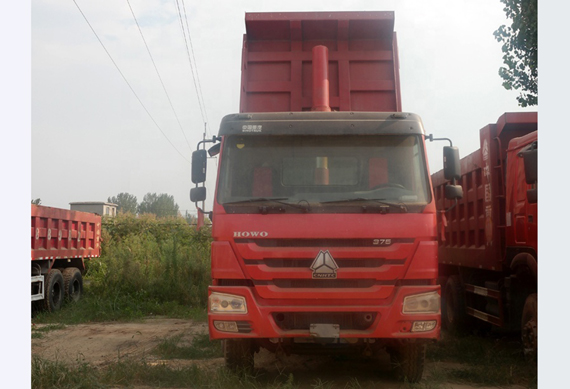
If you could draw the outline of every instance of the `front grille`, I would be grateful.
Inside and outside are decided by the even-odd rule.
[[[311,324],[339,324],[341,330],[365,330],[369,328],[376,319],[377,312],[280,312],[276,313],[271,313],[276,324],[283,330],[309,330]]]
[[[414,238],[395,238],[390,240],[391,241],[389,245],[375,243],[376,239],[237,239],[234,241],[238,244],[247,244],[252,243],[260,247],[285,247],[289,248],[296,247],[313,247],[317,248],[328,247],[387,247],[394,244],[410,243],[414,243]]]
[[[306,258],[300,259],[278,258],[269,258],[262,260],[249,260],[245,259],[244,261],[246,265],[261,265],[263,264],[271,268],[310,268],[315,258],[310,259]],[[334,259],[340,268],[377,268],[387,264],[403,264],[405,260],[389,260],[377,258],[359,258],[355,259],[345,258]]]
[[[280,288],[369,288],[375,285],[377,281],[373,279],[276,279],[271,283]]]

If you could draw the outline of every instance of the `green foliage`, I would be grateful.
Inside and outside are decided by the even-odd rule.
[[[179,206],[175,202],[173,196],[163,193],[159,195],[155,193],[147,193],[144,197],[142,202],[138,207],[139,214],[153,214],[160,218],[165,217],[177,217],[179,212]]]
[[[199,388],[224,389],[229,388],[270,388],[289,389],[297,387],[294,382],[294,377],[289,375],[272,383],[248,375],[242,376],[233,374],[224,368],[213,369],[201,368],[195,365],[175,367],[167,364],[148,361],[141,362],[130,359],[123,359],[107,365],[98,367],[79,361],[73,364],[66,364],[59,361],[52,361],[33,356],[32,365],[32,389],[46,389],[50,388],[66,389],[136,387],[142,386],[146,387]]]
[[[70,388],[79,389],[104,388],[108,386],[100,383],[97,370],[88,364],[79,362],[75,365],[69,366],[61,362],[45,360],[38,357],[33,357],[32,362],[32,372],[31,381],[33,389]]]
[[[501,25],[493,34],[498,42],[502,43],[503,60],[506,67],[499,68],[499,74],[503,80],[503,86],[508,90],[522,90],[517,100],[522,107],[538,105],[538,48],[537,29],[538,25],[537,14],[537,0],[501,0],[505,5],[504,10],[507,16],[512,22],[510,26]]]
[[[90,321],[131,320],[153,315],[164,315],[178,317],[204,317],[207,300],[207,290],[211,280],[210,259],[211,234],[206,228],[196,232],[183,218],[166,218],[158,219],[152,215],[144,215],[139,217],[126,213],[113,218],[105,218],[102,231],[102,254],[100,258],[86,262],[87,269],[84,286],[84,296],[80,304],[68,304],[59,311],[54,313],[41,312],[33,318],[36,323],[46,322],[75,323]]]
[[[519,341],[512,341],[508,339],[490,336],[486,338],[475,336],[456,337],[444,332],[444,337],[438,342],[427,348],[427,360],[460,363],[458,367],[440,372],[440,380],[447,382],[467,382],[472,384],[496,386],[517,385],[525,385],[525,387],[537,387],[537,364],[524,359]]]
[[[189,307],[206,307],[207,289],[210,279],[210,262],[209,258],[210,238],[206,231],[197,232],[181,218],[157,219],[150,216],[135,217],[126,213],[108,221],[104,226],[103,243],[102,247],[103,255],[100,260],[91,262],[89,268],[90,288],[94,294],[105,297],[128,296],[138,301],[157,300],[160,304],[174,301]]]
[[[128,193],[123,192],[116,195],[118,196],[109,197],[107,201],[118,205],[118,209],[117,209],[119,213],[127,213],[136,214],[138,206],[137,197],[133,195]]]
[[[31,200],[31,204],[37,205],[41,205],[41,199],[39,198],[35,199],[33,199]]]

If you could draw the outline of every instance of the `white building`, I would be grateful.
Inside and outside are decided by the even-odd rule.
[[[105,216],[109,216],[114,217],[117,213],[117,204],[110,203],[104,202],[74,202],[70,204],[70,209],[75,211],[79,211],[100,214],[98,215]]]

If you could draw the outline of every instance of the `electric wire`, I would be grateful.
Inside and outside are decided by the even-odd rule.
[[[165,138],[170,144],[178,153],[181,157],[189,163],[191,163],[176,147],[170,140],[152,116],[135,91],[128,81],[119,67],[114,60],[105,46],[92,26],[78,4],[77,4],[76,0],[72,0],[85,20],[94,34],[97,39],[105,51],[120,74],[123,79],[127,84],[130,89],[149,117]]]
[[[204,123],[207,123],[205,116],[205,110],[203,106],[203,103],[198,90],[198,84],[196,80],[196,76],[194,74],[194,66],[192,65],[192,61],[188,44],[188,39],[187,39],[181,12],[180,7],[179,1],[176,0],[176,4],[180,23],[183,35],[190,68],[193,81],[194,87],[198,101],[201,116]],[[189,35],[189,30],[188,33]]]
[[[186,9],[185,4],[185,0],[182,0],[183,7],[187,33],[188,33],[188,38],[189,42],[195,69],[197,81],[198,81],[198,88],[204,109],[206,129],[208,136],[211,132],[209,127],[209,123],[205,101],[203,96],[202,91],[198,69],[197,62],[195,58],[190,31]]]
[[[153,64],[155,70],[165,93],[171,108],[177,121],[181,131],[187,144],[190,149],[192,149],[181,124],[177,114],[175,110],[169,95],[163,81],[147,43],[137,19],[135,15],[129,0],[126,0],[134,20],[136,24],[150,58]]]

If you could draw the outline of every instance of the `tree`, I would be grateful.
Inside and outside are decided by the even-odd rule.
[[[138,207],[139,214],[147,213],[154,214],[158,217],[174,217],[178,216],[179,210],[179,206],[175,202],[173,196],[164,193],[159,195],[155,193],[147,193],[144,197],[142,202]]]
[[[31,204],[38,205],[42,204],[41,203],[41,199],[39,198],[31,200]]]
[[[507,17],[512,21],[511,26],[502,25],[493,33],[498,42],[502,43],[503,61],[506,66],[499,69],[499,74],[503,80],[503,86],[508,90],[521,90],[521,94],[517,97],[520,107],[538,105],[538,60],[537,55],[538,51],[537,28],[537,0],[501,0],[505,5],[504,11]]]
[[[128,193],[123,192],[116,195],[118,196],[109,197],[107,201],[118,205],[117,211],[120,213],[129,213],[136,214],[138,205],[137,197],[133,195]]]

